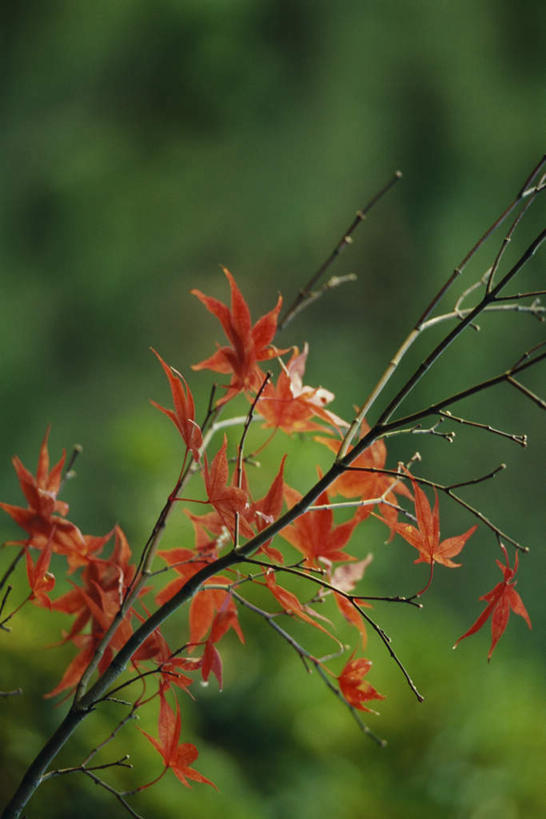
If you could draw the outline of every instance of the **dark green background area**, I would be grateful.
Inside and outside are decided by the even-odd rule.
[[[421,310],[472,244],[509,202],[544,151],[546,96],[543,53],[546,7],[539,1],[390,2],[287,0],[111,1],[81,2],[11,3],[1,26],[0,234],[1,500],[21,502],[9,459],[16,452],[33,469],[41,439],[49,422],[53,457],[78,440],[84,447],[76,479],[65,488],[73,520],[86,532],[103,533],[119,521],[137,553],[176,477],[181,446],[175,432],[147,399],[168,403],[167,387],[150,345],[188,376],[202,415],[212,378],[189,367],[211,354],[222,330],[188,291],[195,287],[226,301],[227,287],[220,264],[233,271],[256,318],[272,307],[280,290],[289,302],[334,246],[355,213],[399,167],[405,178],[372,213],[332,272],[358,274],[357,282],[334,291],[303,313],[277,340],[283,345],[311,343],[306,382],[336,392],[335,411],[346,417],[367,394]],[[488,666],[489,627],[453,653],[450,647],[482,609],[477,598],[499,581],[496,540],[482,527],[465,548],[461,570],[439,570],[422,612],[376,606],[375,612],[427,699],[419,706],[381,645],[370,635],[371,681],[387,698],[368,722],[390,745],[381,751],[360,734],[348,714],[264,624],[242,615],[247,647],[225,638],[225,690],[199,688],[197,702],[182,699],[183,739],[199,746],[198,768],[220,787],[184,789],[171,774],[134,803],[148,817],[315,817],[521,819],[546,812],[542,788],[544,741],[541,575],[543,429],[538,408],[504,386],[456,408],[469,417],[530,436],[528,450],[476,431],[459,429],[455,445],[428,437],[392,439],[390,465],[420,449],[424,457],[420,472],[443,482],[465,480],[506,461],[509,471],[465,495],[503,528],[534,548],[521,562],[519,586],[534,624],[532,632],[515,616]],[[1,690],[22,685],[25,696],[2,702],[0,790],[7,797],[25,765],[57,724],[63,708],[42,700],[72,656],[71,647],[42,648],[56,641],[69,620],[34,609],[14,620],[12,634],[2,633]],[[409,400],[408,410],[501,371],[541,338],[535,318],[513,315],[484,317],[480,335],[469,331]],[[376,555],[367,577],[371,594],[409,592],[423,585],[426,567],[413,567],[413,550],[400,539],[385,547],[382,526],[373,521],[355,534],[353,553]],[[126,815],[108,795],[75,775],[45,784],[28,808],[28,817]],[[279,436],[255,478],[259,497],[287,447],[289,480],[303,491],[312,479],[320,447]],[[104,759],[130,751],[136,768],[121,780],[128,789],[156,775],[162,766],[150,744],[130,725]],[[64,752],[59,764],[74,764],[110,732],[118,711],[102,709]],[[542,227],[545,206],[539,201],[526,219],[507,258],[513,262]],[[461,533],[474,521],[442,500],[442,535]],[[544,255],[537,254],[513,289],[543,287]],[[460,286],[467,287],[490,265],[501,236],[479,253]],[[408,369],[419,362],[439,333],[429,333],[408,356]],[[175,519],[165,545],[187,545],[188,528]],[[6,516],[0,522],[1,540],[18,535]],[[24,572],[15,579],[14,601],[25,594]],[[153,706],[140,725],[155,735]],[[540,372],[530,372],[524,383],[539,390]],[[168,626],[173,642],[183,627],[180,617]]]

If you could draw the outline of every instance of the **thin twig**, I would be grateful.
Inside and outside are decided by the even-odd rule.
[[[546,409],[546,401],[538,396],[528,388],[511,376],[507,376],[507,381],[511,384],[523,394],[534,402],[538,407],[542,409]]]
[[[384,187],[380,189],[362,209],[358,210],[355,217],[331,253],[303,288],[299,291],[298,295],[278,323],[278,330],[284,329],[294,316],[302,310],[305,303],[313,299],[312,289],[322,277],[347,245],[352,242],[352,235],[360,223],[364,221],[368,213],[377,203],[402,177],[402,173],[398,169]]]
[[[527,445],[527,434],[512,434],[496,428],[488,424],[484,424],[466,419],[455,415],[446,409],[446,411],[440,410],[439,414],[443,417],[466,426],[469,426],[484,430],[506,438],[516,443],[525,448]]]
[[[0,591],[7,581],[9,577],[13,572],[24,555],[25,553],[25,547],[23,546],[15,556],[10,563],[0,580]],[[1,613],[4,603],[0,609],[0,613]]]
[[[346,455],[353,439],[362,422],[389,381],[407,352],[421,332],[423,325],[442,298],[461,274],[468,263],[477,251],[515,209],[524,196],[537,194],[538,190],[528,194],[524,185],[513,201],[482,235],[456,267],[425,309],[390,361],[386,369],[367,399],[360,409],[346,434],[339,455],[340,459]],[[439,345],[435,349],[427,359],[422,369],[417,370],[413,377],[408,379],[381,417],[380,422],[388,419],[401,400],[406,397],[416,383],[436,359],[467,324],[472,324],[473,320],[489,302],[492,291],[486,294],[478,306],[470,312],[470,319],[462,324]],[[528,179],[532,181],[540,171],[546,160],[544,157],[537,165]],[[529,249],[522,260],[520,267],[529,257]],[[537,248],[532,246],[531,256]],[[498,292],[501,288],[497,286],[494,292]],[[516,265],[512,270],[520,268]]]
[[[244,445],[254,414],[256,406],[268,382],[272,378],[272,373],[268,371],[265,376],[257,393],[251,405],[246,417],[238,447],[237,455],[236,476],[236,486],[240,489],[242,485],[243,471],[243,459]],[[234,534],[234,547],[237,547],[239,538],[239,513],[235,511]]]

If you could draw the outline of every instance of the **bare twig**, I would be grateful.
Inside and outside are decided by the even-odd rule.
[[[10,576],[13,572],[24,555],[25,551],[25,547],[21,547],[21,548],[12,560],[0,580],[0,590],[2,589]],[[0,615],[2,611],[5,604],[5,597],[0,610]]]
[[[480,429],[490,432],[513,441],[514,442],[525,448],[527,445],[527,434],[512,434],[496,428],[488,424],[484,424],[466,419],[455,415],[448,410],[444,411],[440,410],[439,414],[443,417],[466,426],[474,427]]]
[[[360,223],[364,221],[367,215],[376,204],[402,177],[401,171],[396,171],[387,184],[361,209],[357,212],[355,217],[330,255],[323,263],[303,288],[299,291],[298,295],[278,323],[278,330],[284,329],[296,314],[300,312],[308,303],[317,297],[312,294],[312,289],[322,277],[347,245],[352,242],[352,235]]]

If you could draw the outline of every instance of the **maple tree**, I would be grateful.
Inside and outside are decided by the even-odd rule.
[[[36,476],[15,456],[13,463],[27,506],[0,504],[25,536],[8,544],[18,550],[2,576],[1,628],[7,632],[27,602],[69,618],[61,642],[73,644],[75,652],[54,688],[43,696],[72,698],[63,720],[27,770],[2,816],[19,817],[38,787],[51,776],[83,771],[112,794],[135,817],[132,798],[161,780],[169,768],[184,785],[213,783],[192,766],[199,754],[192,742],[180,742],[182,727],[179,696],[191,696],[197,680],[224,682],[220,643],[230,630],[245,644],[243,613],[253,614],[274,630],[343,702],[365,733],[382,743],[362,720],[359,712],[376,713],[365,703],[386,698],[373,685],[368,632],[374,632],[398,667],[417,700],[424,700],[376,617],[377,604],[390,603],[422,609],[422,597],[432,588],[435,563],[451,570],[477,528],[503,543],[502,581],[482,597],[487,607],[457,643],[478,631],[491,616],[492,640],[488,660],[507,625],[511,610],[532,624],[515,585],[519,554],[528,550],[454,491],[492,478],[499,470],[448,485],[416,474],[417,452],[407,462],[388,466],[388,437],[395,433],[427,432],[438,435],[438,424],[452,417],[446,408],[502,382],[516,388],[536,403],[541,400],[519,381],[519,375],[545,359],[541,344],[522,354],[509,368],[402,416],[397,412],[415,386],[476,317],[498,308],[543,317],[535,292],[506,296],[504,290],[545,239],[544,230],[505,273],[500,272],[504,251],[528,206],[545,188],[544,160],[535,168],[511,204],[477,242],[424,311],[351,422],[327,408],[335,398],[329,389],[303,385],[309,346],[278,348],[273,343],[278,330],[331,286],[312,290],[367,213],[401,176],[397,173],[357,216],[329,258],[281,318],[282,298],[253,325],[246,301],[232,274],[224,268],[231,294],[231,307],[195,289],[191,292],[220,323],[229,343],[193,367],[197,371],[208,369],[230,378],[214,391],[203,422],[197,422],[193,393],[183,375],[153,350],[169,383],[173,409],[151,401],[177,428],[183,445],[179,475],[137,557],[118,523],[104,535],[86,534],[68,518],[69,506],[58,497],[71,473],[65,454],[50,468],[47,430],[40,448]],[[51,768],[59,751],[83,720],[107,700],[131,707],[112,733],[113,737],[143,705],[159,703],[157,737],[142,731],[162,759],[164,769],[153,779],[129,792],[114,789],[96,771],[127,764],[126,759],[93,767],[86,762],[68,769]],[[366,581],[373,554],[364,555],[356,533],[374,517],[388,526],[390,539],[400,537],[419,552],[414,562],[431,566],[427,584],[415,594],[367,595]],[[309,444],[334,457],[328,469],[303,491],[285,479],[285,453],[263,496],[257,500],[252,465],[275,435],[308,435]],[[520,207],[485,277],[465,291],[452,312],[434,313],[440,300],[484,241]],[[412,343],[430,327],[449,322],[453,325],[391,397],[371,415]],[[479,521],[463,532],[440,539],[440,493]],[[193,527],[194,543],[157,550],[171,514],[181,508]],[[11,587],[6,582],[24,557],[29,590],[10,612]],[[161,631],[164,621],[178,610],[185,618],[181,645],[173,649]],[[310,625],[327,646],[322,654],[305,647],[293,631]],[[357,631],[351,653],[337,635],[337,617]],[[264,431],[259,449],[246,455],[248,432],[256,420]],[[221,417],[237,395],[249,403],[244,416]],[[457,423],[477,426],[521,444],[521,437],[458,417]],[[71,589],[55,598],[55,575],[65,572]],[[460,306],[476,290],[481,295],[472,307]],[[512,568],[504,541],[516,550]],[[332,600],[327,617],[316,604]],[[426,417],[436,422],[428,431],[420,426]],[[232,427],[241,429],[236,440],[226,433]],[[262,367],[278,367],[277,377]],[[426,494],[433,489],[433,508]]]

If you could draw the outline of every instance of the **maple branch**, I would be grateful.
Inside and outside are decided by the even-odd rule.
[[[87,767],[88,763],[105,747],[111,742],[128,722],[134,719],[138,719],[136,711],[140,705],[138,701],[132,705],[131,709],[127,715],[119,721],[118,725],[114,728],[104,741],[91,750],[81,764],[82,767]],[[93,768],[95,771],[97,768]]]
[[[245,558],[244,562],[259,566],[279,572],[289,573],[304,579],[309,580],[322,587],[343,597],[352,603],[364,600],[372,600],[389,602],[406,603],[418,608],[423,608],[422,604],[416,602],[410,597],[397,595],[395,596],[370,596],[359,594],[351,594],[343,591],[322,578],[298,569],[292,566],[286,566],[279,564],[269,563],[253,558]],[[231,589],[232,585],[228,586],[223,588]]]
[[[137,819],[143,819],[143,817],[134,810],[125,799],[125,794],[116,789],[97,776],[95,772],[115,767],[133,768],[133,764],[129,762],[130,756],[127,754],[115,761],[99,765],[89,766],[87,764],[96,753],[112,740],[120,729],[127,721],[133,717],[133,713],[125,718],[101,745],[97,746],[79,766],[75,766],[62,769],[51,770],[42,777],[42,782],[58,776],[75,773],[81,773],[87,776],[96,784],[103,788],[116,797],[116,798],[130,814]]]
[[[484,476],[464,482],[455,484],[444,485],[434,481],[413,475],[401,475],[405,480],[412,480],[422,485],[434,488],[445,493],[453,500],[462,506],[494,532],[497,536],[506,540],[519,550],[526,553],[530,551],[529,547],[523,545],[502,531],[477,509],[473,507],[453,492],[453,488],[482,482],[495,477],[497,473],[505,468],[504,463]],[[355,467],[349,466],[346,470],[353,471],[361,471],[382,474],[400,475],[401,474],[392,470],[372,467]]]
[[[113,787],[96,775],[92,769],[85,768],[80,772],[89,777],[95,784],[101,787],[113,795],[122,805],[126,809],[130,815],[136,819],[145,819],[142,815],[136,812],[126,800],[124,794]]]
[[[351,595],[338,589],[322,579],[288,567],[278,566],[271,566],[256,560],[245,558],[245,562],[255,563],[273,568],[280,571],[286,571],[309,580],[338,594],[346,599],[350,602],[364,620],[369,624],[379,637],[384,644],[391,657],[399,667],[409,686],[419,702],[423,702],[424,698],[417,689],[411,677],[403,664],[391,646],[391,639],[386,633],[383,628],[376,623],[358,604],[358,600],[368,599],[360,595]],[[419,603],[415,603],[411,598],[402,598],[396,599],[396,602],[405,602],[422,609],[422,607]],[[391,601],[395,602],[395,598],[385,598]]]
[[[518,381],[511,376],[507,376],[507,381],[527,397],[531,399],[538,407],[542,409],[546,409],[546,401],[537,395]]]
[[[85,762],[79,765],[62,769],[58,769],[50,771],[43,776],[42,781],[44,782],[51,778],[76,772],[87,773],[91,771],[103,770],[108,768],[117,767],[133,768],[133,765],[127,761],[131,757],[127,754],[117,760],[112,762],[104,763],[100,765],[92,766],[88,767]]]
[[[243,458],[244,444],[252,421],[254,416],[256,406],[268,382],[272,378],[272,373],[268,371],[265,376],[257,393],[251,405],[246,417],[238,447],[237,453],[236,470],[236,486],[240,489],[242,485],[243,471]],[[239,539],[239,512],[235,512],[234,532],[233,542],[236,549]]]
[[[0,617],[5,607],[9,596],[9,595],[13,589],[12,585],[8,585],[4,593],[2,600],[0,604]],[[0,627],[4,628],[4,630],[9,631],[3,625],[4,621],[0,622]]]
[[[75,444],[69,460],[65,467],[63,476],[62,476],[57,494],[59,494],[64,485],[66,481],[72,479],[75,475],[73,468],[74,464],[78,457],[83,451],[83,447],[79,444]]]
[[[25,547],[23,546],[12,560],[0,580],[0,591],[7,581],[9,577],[13,572],[24,555],[25,553]],[[0,615],[5,603],[5,598],[0,609]]]
[[[119,609],[96,649],[93,657],[78,683],[74,697],[75,702],[82,697],[93,674],[97,668],[112,637],[120,624],[127,615],[132,605],[150,574],[150,567],[174,503],[177,499],[177,494],[193,474],[193,460],[186,466],[189,449],[186,445],[183,462],[179,476],[173,489],[167,499],[144,546],[134,575],[125,592]],[[217,385],[213,384],[210,395],[208,407],[200,429],[205,430],[207,426],[212,425],[220,413],[222,408],[214,406],[214,399]]]
[[[390,419],[394,412],[425,374],[451,344],[462,332],[482,311],[484,307],[495,299],[496,295],[521,269],[534,254],[546,238],[546,228],[531,243],[515,264],[501,279],[498,284],[486,293],[480,303],[466,315],[456,327],[444,337],[419,366],[381,413],[376,424],[382,424]]]
[[[478,250],[505,220],[525,197],[529,196],[533,198],[544,189],[543,184],[530,189],[526,183],[520,190],[512,202],[482,235],[456,267],[425,309],[406,338],[396,352],[363,406],[359,410],[344,438],[339,456],[344,457],[347,453],[354,436],[373,405],[388,383],[407,352],[420,334],[427,319],[445,294],[461,274],[470,260]],[[438,346],[427,360],[427,366],[418,369],[404,385],[380,419],[385,421],[435,360],[467,324],[472,324],[473,318],[493,300],[490,296],[502,289],[498,286],[486,292],[481,302],[464,317],[463,323]],[[546,161],[544,156],[541,161],[537,164],[528,178],[527,183],[530,184],[539,173]],[[536,251],[536,246],[529,255],[524,254],[523,264]],[[502,281],[501,286],[506,283],[506,276]],[[454,313],[457,315],[457,305]]]
[[[513,377],[542,360],[546,354],[536,355],[515,365],[500,375],[455,394],[427,408],[397,420],[389,421],[395,411],[421,378],[456,338],[482,312],[496,306],[500,291],[532,256],[546,236],[544,230],[535,239],[516,263],[483,297],[480,303],[467,311],[459,323],[432,351],[406,382],[381,414],[379,419],[352,449],[348,451],[352,437],[359,428],[365,413],[362,408],[349,430],[338,456],[330,468],[307,492],[302,498],[276,520],[242,545],[203,567],[187,580],[174,596],[161,606],[133,632],[92,686],[86,691],[86,687],[103,654],[108,642],[138,593],[153,549],[156,545],[177,492],[171,494],[145,547],[138,570],[122,605],[106,634],[94,659],[83,676],[70,709],[61,723],[30,765],[3,815],[5,819],[19,816],[27,802],[44,778],[44,771],[83,719],[90,713],[127,666],[135,652],[152,633],[181,606],[189,601],[207,580],[222,571],[244,561],[307,510],[326,488],[347,470],[358,455],[386,434],[432,414],[437,414],[446,406],[503,381],[507,381],[543,406],[543,402]],[[412,331],[393,358],[365,405],[369,408],[379,395],[441,298],[479,247],[525,197],[533,197],[545,188],[542,182],[528,189],[544,162],[544,158],[531,175],[514,201],[482,236],[456,269],[425,310]],[[434,486],[446,493],[485,523],[499,536],[523,550],[528,550],[506,535],[452,491],[454,487],[481,482],[482,478],[460,484],[442,486],[426,479],[413,479]],[[347,239],[362,219],[361,211],[330,257],[296,299],[296,309],[307,299],[309,290],[347,243]],[[418,699],[422,698],[390,645],[390,638],[362,609],[354,598],[351,603],[376,632],[400,667]],[[131,812],[120,794],[87,769],[84,773],[115,794]],[[213,424],[218,412],[211,399],[205,424]],[[394,475],[398,480],[405,477],[398,472],[368,468],[357,468]],[[395,178],[372,201],[369,207],[394,184]],[[272,615],[268,615],[273,628],[279,628]],[[191,462],[184,475],[194,474]],[[291,307],[283,323],[295,313]],[[320,663],[318,659],[309,657],[309,662]]]
[[[489,424],[485,424],[469,420],[455,415],[449,411],[440,410],[439,414],[443,417],[466,426],[473,427],[484,430],[508,439],[518,444],[524,448],[527,446],[527,434],[512,434],[496,428]]]
[[[157,667],[143,672],[139,672],[135,675],[114,688],[109,690],[101,699],[96,701],[96,704],[101,701],[112,701],[113,695],[136,682],[142,681],[145,677],[160,674],[165,674],[170,677],[178,678],[182,675],[175,671],[165,671],[164,668],[171,660],[178,656],[192,644],[187,643],[182,646],[171,653],[167,659],[157,665]],[[133,710],[143,704],[139,699],[133,705]],[[187,691],[190,697],[193,699],[191,692]],[[206,588],[213,588],[212,583]]]
[[[358,210],[355,217],[331,253],[303,288],[299,292],[296,298],[278,322],[278,330],[284,329],[293,318],[320,295],[312,292],[313,288],[340,254],[346,246],[352,243],[352,235],[361,222],[365,220],[368,213],[377,203],[402,177],[402,172],[397,170],[391,178],[369,201],[362,209]]]
[[[497,296],[497,301],[512,300],[521,300],[525,298],[539,297],[546,294],[546,290],[542,289],[540,290],[528,291],[526,292],[513,294],[506,296]]]
[[[264,619],[296,652],[304,662],[308,661],[316,668],[326,685],[341,701],[350,711],[364,733],[371,739],[382,747],[386,746],[386,741],[376,736],[361,719],[356,710],[345,698],[339,689],[335,686],[331,682],[323,671],[321,661],[304,649],[298,641],[277,623],[276,619],[276,615],[267,612],[244,598],[236,592],[231,592],[239,603]]]
[[[385,434],[382,438],[387,438],[403,434],[427,434],[439,437],[445,440],[449,443],[453,443],[457,434],[453,431],[448,431],[446,432],[438,431],[438,427],[442,424],[445,419],[441,418],[428,428],[424,428],[422,424],[418,423],[410,427],[393,430]]]
[[[542,353],[527,361],[521,363],[498,375],[480,382],[466,389],[452,395],[425,408],[386,424],[378,422],[374,429],[380,428],[383,434],[397,429],[402,425],[409,424],[434,414],[439,414],[439,411],[450,405],[458,402],[477,393],[490,388],[505,381],[513,384],[542,408],[544,408],[544,401],[514,380],[513,375],[539,363],[546,358],[546,353]],[[351,456],[355,450],[363,451],[359,442],[351,452]]]
[[[493,286],[494,277],[503,256],[508,246],[517,227],[534,201],[539,191],[542,190],[542,184],[546,177],[543,176],[539,183],[535,188],[534,192],[535,196],[529,196],[528,200],[523,206],[519,213],[514,220],[509,230],[505,236],[488,274],[486,284],[486,293],[490,292]]]

